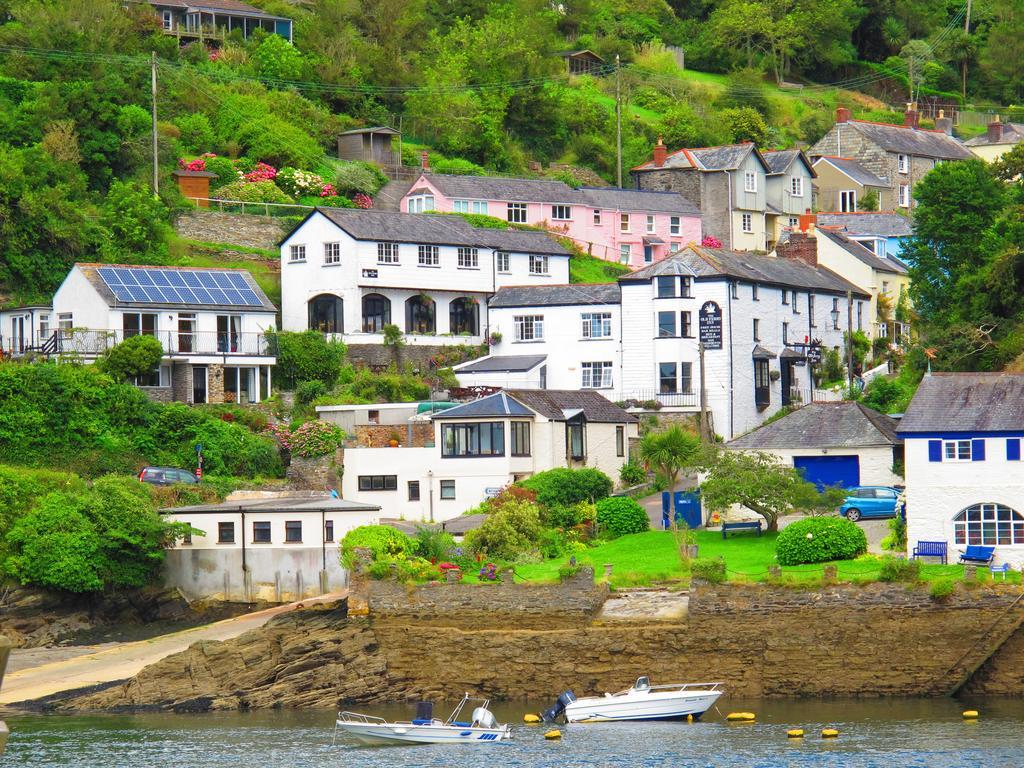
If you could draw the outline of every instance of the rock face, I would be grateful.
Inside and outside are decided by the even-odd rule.
[[[926,592],[899,585],[839,586],[815,591],[754,586],[701,586],[691,592],[688,617],[677,622],[637,619],[604,624],[595,618],[606,593],[585,574],[580,581],[553,587],[444,585],[416,588],[376,583],[367,591],[368,615],[348,616],[344,604],[293,612],[231,641],[202,643],[147,668],[126,684],[61,702],[63,709],[146,708],[196,710],[272,707],[323,707],[420,698],[453,699],[468,691],[498,699],[549,698],[571,687],[578,695],[623,689],[642,674],[657,682],[723,680],[731,696],[824,696],[929,695],[934,685],[975,643],[979,627],[990,626],[1017,597],[1013,590],[975,590],[938,604]],[[1018,631],[972,681],[972,693],[1024,694],[1024,631]]]

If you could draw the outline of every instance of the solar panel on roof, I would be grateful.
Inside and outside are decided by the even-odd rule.
[[[262,299],[250,286],[244,275],[236,272],[198,271],[151,268],[122,268],[100,267],[96,272],[119,301],[149,303],[195,305],[248,306],[258,307],[263,305]]]

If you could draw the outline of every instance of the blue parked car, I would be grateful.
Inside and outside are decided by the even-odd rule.
[[[849,520],[855,522],[863,518],[886,518],[895,516],[903,513],[904,501],[902,491],[894,487],[880,486],[862,486],[849,489],[846,500],[839,510],[840,514]]]

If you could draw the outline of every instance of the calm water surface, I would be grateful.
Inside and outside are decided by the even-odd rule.
[[[37,768],[181,768],[251,766],[262,768],[355,768],[416,767],[515,768],[522,766],[672,766],[840,766],[847,768],[890,766],[1016,768],[1024,765],[1024,702],[1017,700],[989,700],[968,702],[983,715],[976,723],[963,722],[960,713],[969,704],[948,700],[836,701],[832,702],[722,700],[721,712],[751,710],[759,714],[757,724],[728,724],[714,711],[701,723],[585,724],[561,727],[563,738],[558,742],[546,742],[541,728],[520,725],[523,712],[540,710],[541,705],[506,704],[494,707],[500,720],[514,723],[514,740],[485,747],[455,746],[364,747],[342,741],[332,746],[333,713],[324,711],[175,715],[24,716],[7,719],[13,733],[1,765]],[[408,718],[412,712],[404,707],[366,710],[382,716]],[[785,732],[788,727],[804,727],[809,735],[802,741],[787,740]],[[842,732],[838,740],[821,740],[821,727],[836,727]]]

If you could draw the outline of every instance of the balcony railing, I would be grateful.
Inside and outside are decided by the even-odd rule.
[[[691,407],[695,408],[699,406],[699,395],[695,392],[671,393],[659,391],[655,389],[637,389],[623,392],[621,397],[616,399],[620,401],[635,401],[639,403],[644,403],[656,401],[662,406],[673,407]]]
[[[167,355],[224,355],[273,356],[275,352],[269,340],[263,333],[247,332],[225,333],[213,331],[185,332],[162,331],[150,334],[159,340]],[[79,355],[86,357],[101,355],[126,338],[140,334],[119,330],[72,329],[59,331],[37,344],[28,344],[17,338],[0,338],[0,348],[8,355],[15,356],[36,352],[47,354]]]

